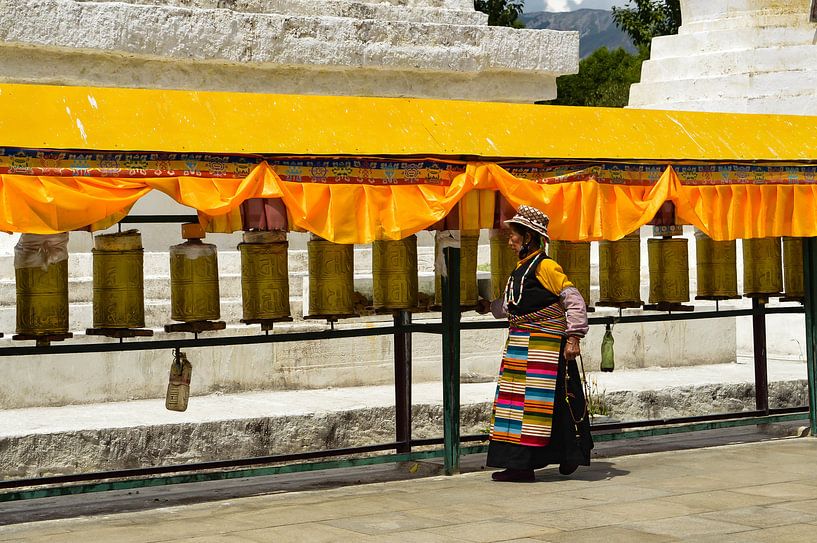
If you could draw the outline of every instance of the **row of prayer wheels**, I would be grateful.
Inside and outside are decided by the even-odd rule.
[[[124,331],[144,328],[143,249],[139,232],[129,231],[95,236],[93,254],[93,329],[88,332],[121,337]],[[29,253],[15,255],[17,290],[17,332],[20,339],[68,334],[68,292],[67,249],[47,263],[26,261],[26,254],[43,254],[36,240],[54,244],[50,236],[25,235]],[[243,323],[266,326],[290,318],[287,244],[285,231],[247,231],[240,244]],[[203,243],[204,232],[199,224],[183,225],[182,235],[186,242],[170,247],[171,319],[183,323],[204,323],[220,319],[219,277],[216,245]],[[307,317],[333,319],[355,316],[353,245],[336,244],[313,236],[308,243],[309,293]],[[743,240],[744,276],[744,295],[758,297],[781,296],[784,291],[786,300],[803,300],[802,244],[798,237]],[[375,310],[417,310],[419,305],[417,241],[414,235],[398,241],[376,241],[372,244],[373,304]],[[641,307],[640,238],[636,232],[618,241],[603,241],[599,243],[600,287],[598,306]],[[649,303],[669,307],[689,301],[687,239],[666,237],[647,239],[650,280]],[[738,298],[735,241],[713,241],[701,232],[696,232],[696,260],[698,287],[696,299],[715,300]],[[584,297],[590,299],[590,242],[551,242],[549,251]],[[460,298],[462,307],[474,307],[478,301],[477,272],[478,230],[460,232],[461,249]],[[499,297],[518,259],[508,244],[508,230],[490,230],[492,297]],[[440,275],[436,275],[435,305],[441,305]],[[436,258],[442,258],[439,231]]]

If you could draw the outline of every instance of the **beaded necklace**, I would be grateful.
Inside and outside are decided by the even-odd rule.
[[[515,298],[513,291],[513,274],[509,276],[505,291],[505,297],[506,301],[510,306],[511,302],[514,306],[518,306],[522,299],[525,280],[530,270],[535,268],[537,263],[541,258],[544,253],[540,252],[531,261],[523,274],[519,284],[519,294]]]

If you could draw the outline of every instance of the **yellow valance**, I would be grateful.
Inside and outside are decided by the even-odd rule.
[[[159,170],[139,169],[141,177],[110,177],[86,175],[36,175],[42,171],[7,168],[0,176],[0,230],[12,232],[51,233],[87,228],[106,228],[124,216],[135,201],[154,189],[163,192],[182,204],[197,210],[212,231],[231,231],[242,228],[236,216],[242,203],[252,198],[280,199],[286,207],[290,226],[338,243],[367,243],[377,239],[399,239],[431,226],[446,217],[459,202],[464,228],[491,226],[494,200],[483,196],[496,190],[515,207],[526,204],[538,207],[551,216],[550,229],[553,239],[578,240],[618,239],[651,221],[664,201],[673,201],[679,221],[696,226],[716,240],[773,236],[817,236],[817,222],[814,166],[619,165],[615,164],[529,167],[517,164],[435,162],[427,160],[369,169],[353,160],[348,167],[327,167],[295,161],[272,164],[267,160],[234,168],[231,174],[218,177],[221,166],[212,167],[205,177],[197,168],[184,172],[189,175],[153,176]],[[359,178],[363,171],[378,172],[382,179]],[[303,179],[304,171],[318,178]]]

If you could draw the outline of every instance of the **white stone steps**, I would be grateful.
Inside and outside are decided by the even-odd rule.
[[[793,27],[772,27],[757,28],[733,28],[701,32],[685,33],[654,38],[651,47],[650,60],[686,58],[715,53],[720,54],[729,51],[746,51],[758,48],[788,47],[796,45],[811,44],[814,36],[814,28]]]
[[[660,108],[664,102],[657,101],[655,97],[665,97],[667,107],[675,103],[674,96],[699,96],[708,100],[732,100],[748,103],[755,100],[790,94],[792,89],[817,88],[817,69],[810,71],[788,72],[775,72],[755,74],[738,74],[716,77],[700,77],[670,81],[652,81],[632,85],[630,91],[629,107],[644,107]],[[747,89],[752,89],[751,96],[747,96]]]
[[[694,56],[680,55],[669,62],[666,57],[659,59],[645,61],[642,65],[642,81],[674,81],[699,78],[699,77],[726,76],[741,74],[757,74],[794,71],[808,72],[817,70],[817,45],[793,45],[782,49],[774,47],[746,50],[736,50],[702,53]]]

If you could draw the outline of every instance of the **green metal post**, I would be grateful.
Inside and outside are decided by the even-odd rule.
[[[441,277],[442,301],[442,363],[444,426],[444,470],[446,475],[459,474],[460,440],[460,248],[444,248],[443,250],[447,274]]]
[[[810,436],[817,436],[817,237],[803,238],[803,248],[805,295],[804,299],[806,335],[806,352],[808,377]]]

